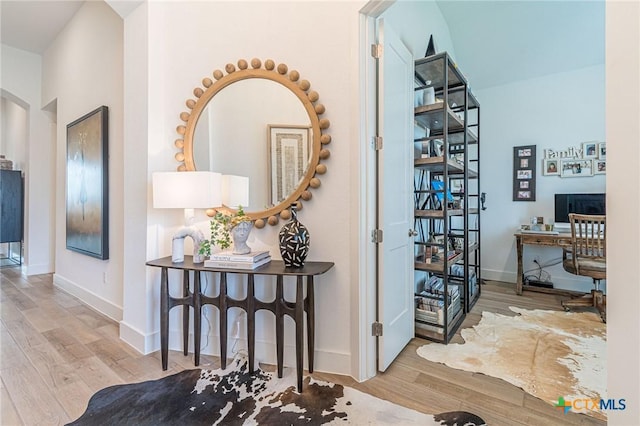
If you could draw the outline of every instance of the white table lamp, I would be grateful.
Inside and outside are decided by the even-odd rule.
[[[205,171],[191,171],[189,172],[156,172],[152,174],[153,188],[153,208],[182,208],[185,212],[185,225],[173,236],[172,245],[172,262],[179,263],[184,262],[184,240],[188,235],[193,239],[194,243],[193,263],[200,263],[204,262],[204,256],[198,253],[201,242],[205,239],[203,233],[193,225],[194,208],[207,208],[218,207],[222,205],[222,175],[218,173]]]

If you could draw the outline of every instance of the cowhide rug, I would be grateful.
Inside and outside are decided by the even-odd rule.
[[[528,310],[510,307],[518,316],[509,316],[483,311],[480,324],[460,331],[465,341],[463,344],[428,344],[418,348],[417,353],[427,360],[442,363],[452,368],[481,373],[502,379],[555,406],[561,396],[566,400],[606,398],[606,326],[597,314],[589,312],[575,312]],[[602,411],[591,409],[574,410],[603,420],[607,415]]]
[[[306,376],[302,394],[296,391],[294,369],[286,369],[282,379],[275,374],[258,369],[250,375],[246,356],[235,359],[226,369],[209,370],[197,369],[184,371],[158,380],[108,387],[93,395],[84,414],[70,425],[123,425],[127,424],[144,425],[290,425],[346,424],[363,425],[481,425],[486,423],[481,418],[473,414],[459,411],[432,415],[420,413],[341,385],[314,380]]]

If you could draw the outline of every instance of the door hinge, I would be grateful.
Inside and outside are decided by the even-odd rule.
[[[383,138],[380,136],[375,136],[374,138],[373,136],[373,141],[372,143],[373,149],[377,151],[382,150],[383,146]]]
[[[372,323],[372,336],[377,337],[379,337],[383,335],[383,324],[379,322],[376,322]]]
[[[380,44],[372,44],[371,47],[371,55],[372,57],[377,59],[381,58],[383,51],[383,46]]]
[[[372,237],[372,242],[378,244],[383,242],[383,231],[380,229],[374,229],[372,232],[371,239]]]

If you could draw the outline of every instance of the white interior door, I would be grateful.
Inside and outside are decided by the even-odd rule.
[[[378,20],[378,43],[383,46],[378,65],[378,133],[383,139],[383,146],[378,155],[378,226],[383,232],[382,243],[378,244],[378,321],[382,323],[382,335],[378,339],[378,369],[383,372],[391,363],[414,335],[413,266],[414,246],[411,231],[413,227],[413,85],[414,63],[412,55],[399,38],[383,20]]]

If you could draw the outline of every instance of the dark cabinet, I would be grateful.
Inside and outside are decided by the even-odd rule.
[[[7,255],[9,260],[17,261],[21,264],[21,257],[23,234],[23,207],[24,203],[23,188],[23,180],[21,171],[15,170],[0,170],[0,243],[9,243]],[[11,253],[11,243],[19,243],[19,250],[13,257]]]

